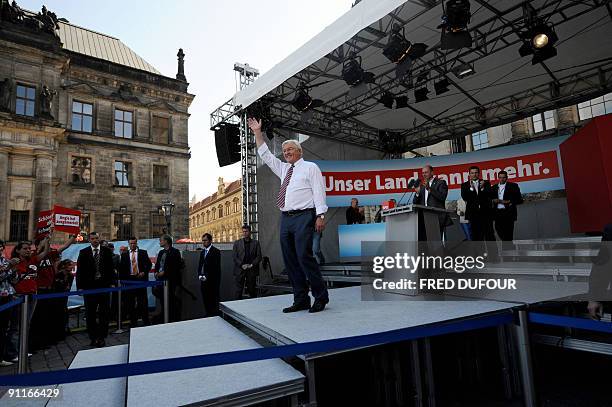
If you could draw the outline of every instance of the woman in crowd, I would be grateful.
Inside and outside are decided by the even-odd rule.
[[[40,261],[46,257],[49,251],[49,241],[46,237],[41,243],[42,247],[40,253],[32,255],[31,242],[21,241],[12,250],[11,258],[18,260],[14,267],[16,271],[14,287],[15,291],[15,296],[18,298],[27,295],[32,295],[37,293],[37,272]],[[11,324],[8,334],[12,350],[18,349],[19,333],[19,324]],[[28,324],[30,323],[33,312],[36,306],[36,301],[32,299],[28,311]],[[18,361],[17,354],[9,361],[14,362]]]

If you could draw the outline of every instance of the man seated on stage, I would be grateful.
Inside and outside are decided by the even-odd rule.
[[[422,174],[423,178],[417,188],[417,192],[413,199],[413,204],[416,204],[436,208],[445,209],[445,204],[448,193],[448,187],[446,181],[442,180],[435,176],[433,167],[430,165],[425,165],[422,169]],[[441,211],[438,215],[440,235],[442,238],[445,227],[453,224],[448,213]],[[424,241],[428,240],[422,211],[419,211],[419,240]]]
[[[255,136],[259,155],[275,175],[282,180],[277,201],[277,205],[281,212],[280,233],[280,240],[284,263],[292,286],[294,297],[294,304],[282,310],[286,313],[309,309],[310,313],[323,311],[329,300],[326,284],[322,277],[319,266],[313,255],[313,232],[323,232],[325,225],[324,215],[327,211],[325,188],[323,177],[317,164],[303,160],[301,144],[294,140],[286,140],[282,145],[283,153],[286,163],[280,160],[271,153],[264,141],[260,121],[249,117],[248,124]],[[311,307],[308,293],[309,284],[315,301]]]
[[[514,224],[517,219],[517,210],[516,206],[523,203],[523,199],[521,193],[519,185],[516,183],[508,181],[508,175],[506,171],[500,171],[498,174],[499,183],[492,187],[493,196],[495,229],[501,241],[512,242],[514,229]]]

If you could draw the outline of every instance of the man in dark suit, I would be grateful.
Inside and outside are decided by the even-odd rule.
[[[201,237],[204,247],[200,254],[198,269],[198,276],[201,283],[201,290],[205,312],[205,317],[210,317],[219,315],[219,303],[221,276],[221,251],[212,245],[213,238],[211,234],[206,233]]]
[[[494,211],[495,229],[501,241],[513,241],[514,224],[517,219],[517,205],[522,204],[523,200],[520,189],[518,184],[513,182],[508,182],[508,175],[506,171],[500,171],[498,174],[499,183],[492,187]]]
[[[427,165],[422,168],[422,174],[423,178],[417,188],[417,192],[413,199],[413,203],[416,204],[436,208],[445,209],[445,204],[448,193],[448,187],[446,181],[440,179],[434,175],[434,170],[431,165]],[[440,232],[441,237],[446,226],[452,225],[452,221],[448,213],[438,213]],[[419,213],[419,240],[423,241],[428,240],[426,235],[425,224],[421,210]]]
[[[77,273],[76,277],[77,287],[80,290],[107,288],[112,287],[114,283],[114,277],[113,254],[108,248],[101,246],[99,236],[96,232],[91,232],[89,236],[90,245],[80,251],[77,261]],[[110,297],[109,293],[103,293],[99,294],[92,294],[83,296],[86,309],[86,321],[88,333],[91,341],[91,346],[101,347],[105,347],[105,339],[108,334],[108,327],[110,307]]]
[[[492,189],[489,181],[484,180],[480,178],[480,169],[476,165],[469,168],[469,180],[461,185],[461,197],[466,203],[465,219],[470,221],[472,232],[472,241],[496,241],[493,230],[492,209]]]
[[[129,250],[122,252],[119,267],[119,276],[123,280],[142,282],[147,282],[149,274],[152,268],[152,264],[147,251],[138,248],[138,241],[136,237],[130,237],[128,241]],[[141,288],[124,291],[127,311],[131,321],[131,327],[135,327],[139,317],[142,317],[144,325],[149,325],[147,290],[146,288]]]
[[[170,322],[175,322],[180,321],[181,311],[182,305],[180,296],[178,292],[179,287],[182,287],[182,277],[181,272],[183,268],[183,260],[180,251],[172,246],[173,241],[170,235],[165,234],[160,237],[160,246],[162,249],[158,253],[155,265],[155,276],[156,280],[167,281],[169,290],[169,316]],[[159,295],[161,305],[162,313],[164,308],[164,300],[163,295]]]
[[[234,242],[233,249],[234,273],[236,288],[236,299],[241,299],[246,281],[246,288],[250,298],[255,298],[257,295],[256,282],[256,278],[259,274],[259,264],[262,258],[260,245],[258,241],[251,238],[251,229],[250,225],[243,225],[242,230],[243,238]]]

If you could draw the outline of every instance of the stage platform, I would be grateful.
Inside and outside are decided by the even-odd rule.
[[[280,359],[275,359],[179,371],[130,377],[127,384],[127,407],[192,405],[241,406],[254,404],[285,397],[292,397],[292,404],[297,405],[297,394],[304,390],[304,376],[292,367]],[[246,349],[261,348],[259,344],[219,317],[215,317],[132,329],[130,337],[129,361],[133,362],[187,356],[209,354]]]
[[[392,296],[397,301],[362,301],[360,286],[329,290],[330,302],[323,312],[311,314],[306,311],[286,314],[282,313],[282,308],[291,305],[294,295],[283,295],[220,303],[222,312],[276,344],[291,344],[362,335],[433,324],[494,313],[507,311],[517,304],[496,301],[465,299],[457,297],[446,297],[444,301],[439,301],[440,297],[434,296]],[[323,355],[301,355],[305,359],[322,356]]]
[[[92,407],[120,406],[125,404],[126,382],[126,378],[118,378],[63,384],[58,386],[61,391],[61,398],[57,399],[50,399],[47,406],[62,407],[84,406]],[[124,363],[128,360],[128,345],[119,345],[111,347],[87,350],[78,352],[71,364],[69,369]]]

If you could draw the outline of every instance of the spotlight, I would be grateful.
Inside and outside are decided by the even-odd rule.
[[[436,95],[439,95],[449,91],[449,82],[447,78],[444,78],[437,82],[434,82],[434,87]]]
[[[383,55],[390,61],[398,65],[396,72],[397,77],[401,77],[409,70],[413,60],[422,57],[427,49],[427,45],[422,43],[417,43],[413,44],[405,38],[404,28],[397,23],[393,25],[387,44],[383,49]]]
[[[291,103],[297,110],[301,112],[305,112],[313,108],[321,106],[324,103],[320,100],[311,98],[308,93],[308,88],[303,82],[298,85],[295,96]]]
[[[557,55],[557,52],[553,45],[558,41],[558,37],[552,27],[540,21],[531,28],[521,34],[524,41],[523,45],[519,49],[519,55],[522,57],[529,55],[533,55],[532,64],[536,64],[544,61]]]
[[[469,76],[475,73],[475,71],[473,65],[469,64],[460,64],[452,69],[452,71],[457,78],[461,79],[465,77]]]
[[[442,24],[437,27],[442,29],[441,38],[441,49],[446,50],[450,50],[462,48],[467,48],[472,46],[472,39],[467,27],[471,18],[470,4],[469,0],[447,0],[445,8],[445,13],[442,17]]]
[[[342,77],[349,86],[354,86],[362,82],[370,83],[374,80],[374,75],[370,72],[365,72],[361,66],[362,61],[360,56],[357,56],[356,52],[351,52],[350,56],[344,61],[342,71]]]
[[[382,104],[388,109],[392,109],[394,100],[394,96],[392,93],[388,92],[384,92],[378,101]]]
[[[399,109],[404,108],[408,106],[408,96],[404,95],[403,96],[399,96],[395,98],[396,105],[396,109]]]
[[[418,103],[423,101],[428,100],[427,94],[430,92],[426,86],[425,87],[419,88],[414,90],[415,103]]]

